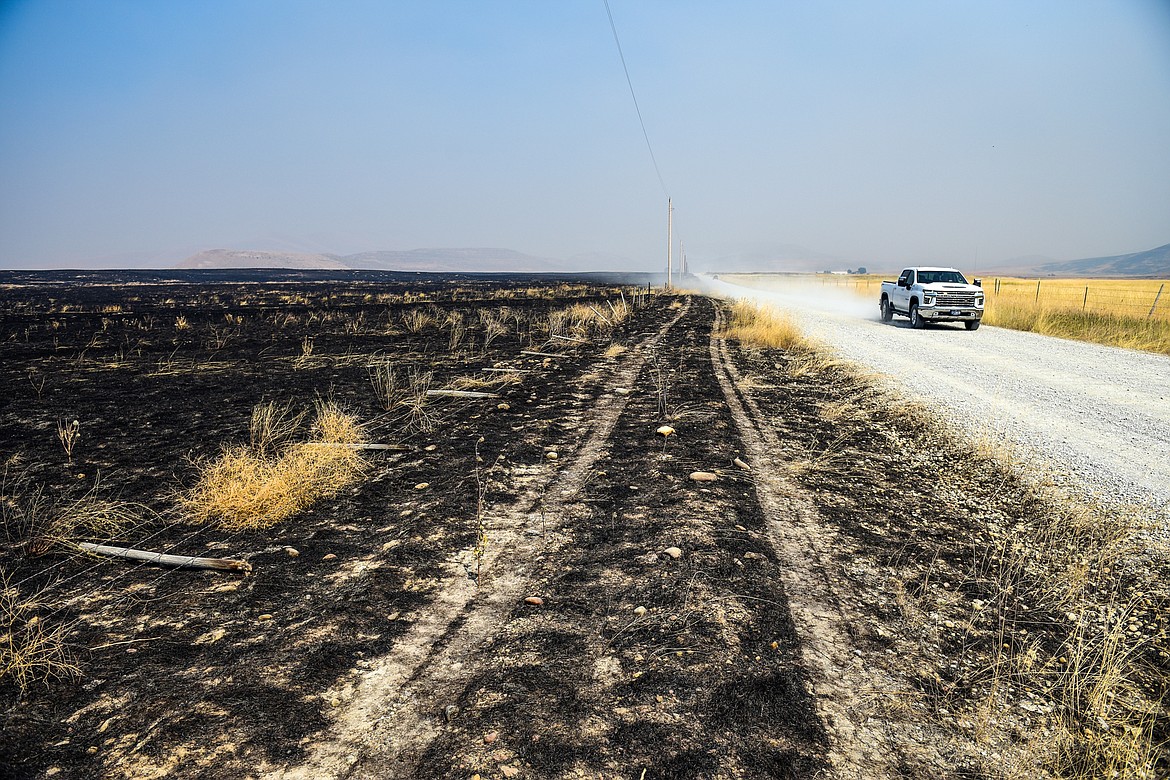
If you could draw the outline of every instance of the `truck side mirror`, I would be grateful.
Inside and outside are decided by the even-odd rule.
[[[973,280],[973,284],[978,287],[982,287],[982,281],[980,278],[976,278],[974,279]]]

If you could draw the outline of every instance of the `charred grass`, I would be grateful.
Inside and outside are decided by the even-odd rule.
[[[4,289],[0,303],[0,423],[0,449],[5,459],[3,571],[0,772],[3,776],[227,777],[248,775],[256,765],[294,763],[329,719],[324,690],[388,648],[412,623],[450,572],[448,561],[476,544],[476,495],[507,502],[514,493],[513,471],[541,462],[561,410],[586,407],[599,388],[579,375],[609,347],[657,325],[669,310],[634,290],[592,284],[467,280],[422,283],[411,275],[399,282],[367,283],[324,281],[184,284],[24,284]],[[250,576],[172,569],[81,555],[76,541],[107,542],[161,552],[245,559],[255,568]],[[499,396],[485,401],[442,398],[381,397],[369,379],[376,364],[392,365],[403,376],[429,374],[429,387],[446,388],[478,380]],[[476,481],[477,443],[480,455],[496,465],[482,488]],[[60,421],[78,421],[70,453],[59,436]],[[629,316],[599,318],[591,311],[620,306],[625,297]],[[391,450],[365,451],[349,446],[367,442],[393,445]],[[551,344],[554,329],[578,340]],[[521,355],[520,350],[559,353],[559,358]],[[591,314],[559,315],[583,305]]]

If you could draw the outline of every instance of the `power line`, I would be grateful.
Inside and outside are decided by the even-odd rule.
[[[624,56],[608,0],[603,0],[617,47],[627,82],[651,159],[659,182],[664,194],[669,195],[662,176],[650,141]]]

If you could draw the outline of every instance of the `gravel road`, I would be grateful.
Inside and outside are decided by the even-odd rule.
[[[908,395],[944,411],[945,417],[973,433],[1007,439],[1019,451],[1047,467],[1058,480],[1074,490],[1089,492],[1110,504],[1142,506],[1151,518],[1159,518],[1170,527],[1170,357],[985,326],[971,333],[958,324],[941,324],[915,332],[901,316],[888,325],[879,320],[877,303],[839,290],[776,279],[766,291],[704,278],[709,293],[731,298],[749,298],[778,305],[796,315],[804,331],[849,359],[887,376]]]

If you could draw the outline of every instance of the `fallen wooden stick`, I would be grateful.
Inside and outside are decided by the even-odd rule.
[[[113,557],[118,557],[176,567],[249,572],[253,570],[251,564],[241,560],[171,555],[147,551],[126,547],[116,547],[86,543],[79,543],[79,547],[85,551]]]
[[[558,339],[574,343],[590,345],[592,343],[590,341],[561,336],[556,334],[550,334],[550,338]]]
[[[528,373],[532,371],[531,369],[498,368],[483,368],[479,371],[486,372],[517,373]]]
[[[602,312],[595,307],[589,304],[589,308],[595,312],[607,325],[612,325],[609,319],[602,314]]]
[[[519,354],[552,358],[564,358],[567,356],[563,354],[537,352],[535,351],[521,350]]]
[[[487,392],[433,389],[425,391],[427,396],[459,397],[466,398],[497,398],[499,394]]]

